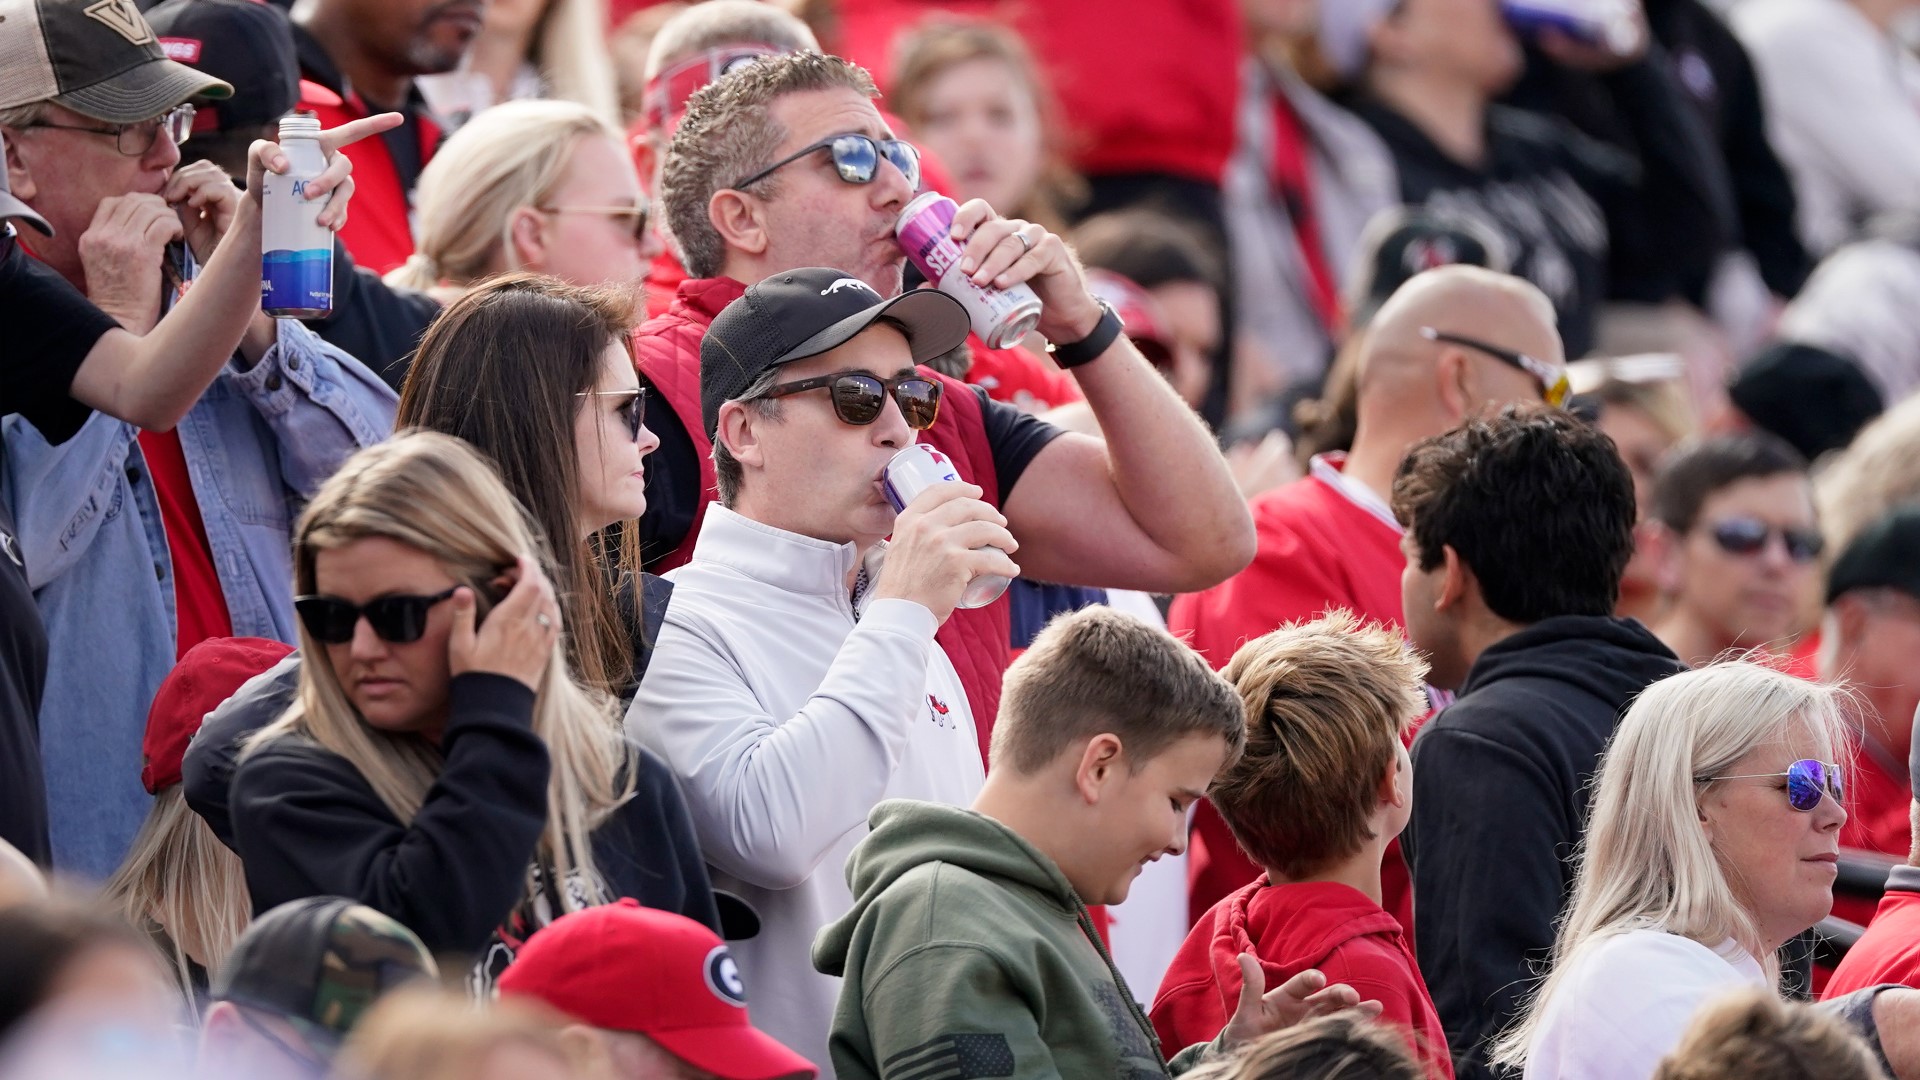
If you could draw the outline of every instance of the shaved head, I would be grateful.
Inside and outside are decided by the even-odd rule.
[[[1424,327],[1477,339],[1558,365],[1565,362],[1564,349],[1558,333],[1553,303],[1538,288],[1521,278],[1473,266],[1449,265],[1422,272],[1408,280],[1385,301],[1370,325],[1360,376],[1362,393],[1373,376],[1390,374],[1406,358],[1425,358],[1429,363],[1438,349],[1420,333]]]

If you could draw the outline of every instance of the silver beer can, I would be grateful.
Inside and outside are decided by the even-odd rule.
[[[936,484],[964,482],[946,454],[926,444],[914,444],[896,454],[888,463],[882,477],[883,494],[896,512],[900,512],[921,493]],[[971,579],[956,606],[969,609],[987,606],[999,598],[1009,586],[1011,579],[998,575],[981,575]]]

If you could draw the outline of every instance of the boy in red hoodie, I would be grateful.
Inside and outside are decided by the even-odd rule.
[[[1432,1077],[1453,1077],[1446,1038],[1401,924],[1381,906],[1381,856],[1411,814],[1412,767],[1400,735],[1427,707],[1421,684],[1427,669],[1392,628],[1362,626],[1342,609],[1315,621],[1290,624],[1244,645],[1223,672],[1242,696],[1248,718],[1246,751],[1216,779],[1209,796],[1243,849],[1266,873],[1216,904],[1195,926],[1169,967],[1150,1013],[1163,1046],[1184,1046],[1221,1029],[1241,992],[1240,953],[1257,955],[1270,986],[1310,967],[1384,1005],[1380,1020],[1401,1028]]]

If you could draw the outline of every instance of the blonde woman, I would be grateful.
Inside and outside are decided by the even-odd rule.
[[[1569,910],[1555,943],[1550,974],[1492,1055],[1496,1065],[1524,1065],[1527,1079],[1647,1080],[1678,1043],[1694,1012],[1708,1001],[1740,986],[1776,987],[1778,947],[1826,916],[1832,905],[1840,826],[1846,821],[1841,777],[1848,744],[1839,691],[1746,661],[1728,661],[1673,676],[1643,691],[1622,720],[1596,777],[1596,794]]]
[[[511,270],[537,270],[576,285],[638,284],[653,253],[646,202],[631,158],[619,132],[588,107],[567,101],[514,101],[484,111],[448,138],[422,173],[415,194],[416,252],[384,279],[391,285],[425,291],[442,303],[449,303],[482,279]]]
[[[292,651],[287,644],[262,638],[209,638],[188,650],[158,687],[149,714],[143,746],[141,782],[156,801],[105,893],[134,927],[146,930],[169,962],[183,990],[192,998],[206,990],[209,974],[220,967],[250,919],[251,909],[240,860],[186,804],[181,783],[184,752],[206,715],[235,693],[243,683],[272,667]]]
[[[403,922],[433,951],[479,957],[475,986],[486,988],[525,937],[562,913],[626,897],[718,927],[715,902],[684,808],[662,764],[624,741],[607,695],[585,690],[568,668],[545,542],[487,462],[465,442],[439,433],[411,432],[359,453],[323,486],[299,521],[294,548],[302,663],[294,705],[248,741],[232,783],[231,824],[256,912],[299,897],[322,894],[351,897]]]

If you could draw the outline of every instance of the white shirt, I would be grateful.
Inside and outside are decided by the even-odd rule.
[[[904,797],[965,807],[985,782],[974,722],[959,676],[934,638],[938,623],[923,605],[895,598],[855,602],[846,585],[857,563],[855,546],[821,541],[754,522],[716,504],[709,506],[691,562],[665,575],[675,585],[662,630],[626,723],[629,733],[666,760],[681,781],[694,826],[717,887],[737,893],[758,911],[763,928],[757,938],[733,944],[756,1025],[829,1071],[827,1040],[840,981],[814,971],[809,952],[816,932],[853,905],[843,866],[876,803]],[[882,543],[866,556],[867,581],[877,579],[886,546]]]
[[[1770,141],[1792,177],[1798,200],[1797,215],[1802,240],[1817,255],[1824,255],[1854,235],[1867,218],[1882,212],[1920,208],[1920,65],[1890,37],[1882,33],[1849,0],[1747,0],[1733,8],[1729,23],[1751,55],[1763,94]]]
[[[1732,990],[1770,985],[1759,963],[1730,939],[1715,950],[1686,937],[1655,930],[1636,930],[1604,937],[1583,947],[1570,958],[1528,1046],[1524,1080],[1649,1080],[1662,1058],[1676,1046],[1699,1007]]]

